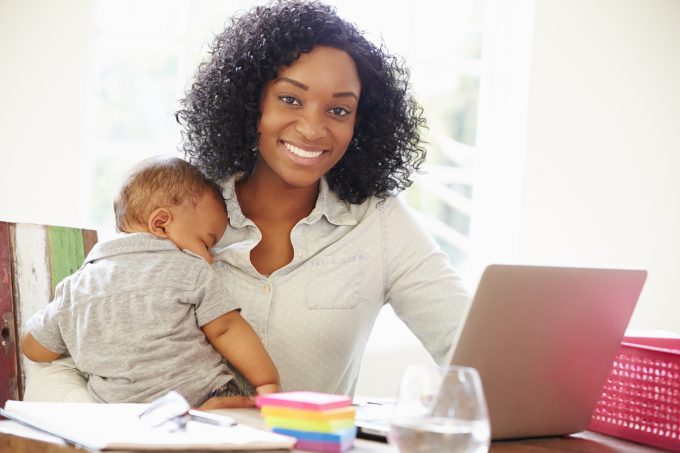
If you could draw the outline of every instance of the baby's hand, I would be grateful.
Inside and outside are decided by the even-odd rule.
[[[227,408],[246,408],[255,407],[255,402],[254,397],[242,396],[219,396],[210,398],[201,405],[198,409],[201,410],[205,410]]]
[[[268,394],[272,393],[276,393],[280,392],[280,386],[277,384],[266,384],[256,387],[256,391],[258,395]]]

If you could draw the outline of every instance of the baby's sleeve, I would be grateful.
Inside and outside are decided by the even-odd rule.
[[[229,288],[221,273],[216,272],[212,266],[206,265],[202,270],[197,281],[196,292],[195,310],[198,326],[201,327],[228,312],[241,309],[240,305],[235,301]]]
[[[43,309],[35,313],[28,321],[26,325],[26,331],[30,333],[38,343],[53,352],[63,354],[68,351],[59,326],[59,316],[63,309],[65,292],[64,287],[68,280],[64,280],[57,285],[55,299],[51,302]]]

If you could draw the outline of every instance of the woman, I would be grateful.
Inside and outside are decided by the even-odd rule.
[[[315,2],[284,1],[256,8],[237,18],[214,42],[209,62],[203,64],[176,117],[185,129],[183,149],[188,158],[212,177],[222,181],[231,224],[218,245],[218,258],[231,264],[224,277],[242,308],[242,313],[262,339],[279,370],[283,390],[303,389],[346,394],[353,394],[366,342],[380,308],[388,302],[438,362],[445,358],[468,299],[467,295],[444,254],[395,194],[411,184],[410,176],[425,159],[419,132],[424,122],[421,110],[408,93],[408,73],[395,58],[368,42],[354,26],[339,18],[331,7]],[[248,404],[241,401],[212,401],[208,407]]]

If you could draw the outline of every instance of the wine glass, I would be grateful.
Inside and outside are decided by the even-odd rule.
[[[478,372],[474,368],[455,366],[426,366],[418,365],[407,368],[401,382],[395,410],[391,422],[389,441],[397,446],[401,452],[459,452],[472,453],[487,452],[490,445],[490,426],[487,407]]]

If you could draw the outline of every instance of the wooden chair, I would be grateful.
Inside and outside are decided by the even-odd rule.
[[[17,223],[0,222],[0,320],[2,332],[0,351],[0,406],[4,406],[6,399],[22,399],[27,375],[30,371],[31,362],[21,355],[18,346],[18,341],[24,331],[25,325],[30,317],[52,300],[56,285],[65,277],[76,271],[82,264],[85,257],[97,241],[97,233],[93,230],[65,227]]]

